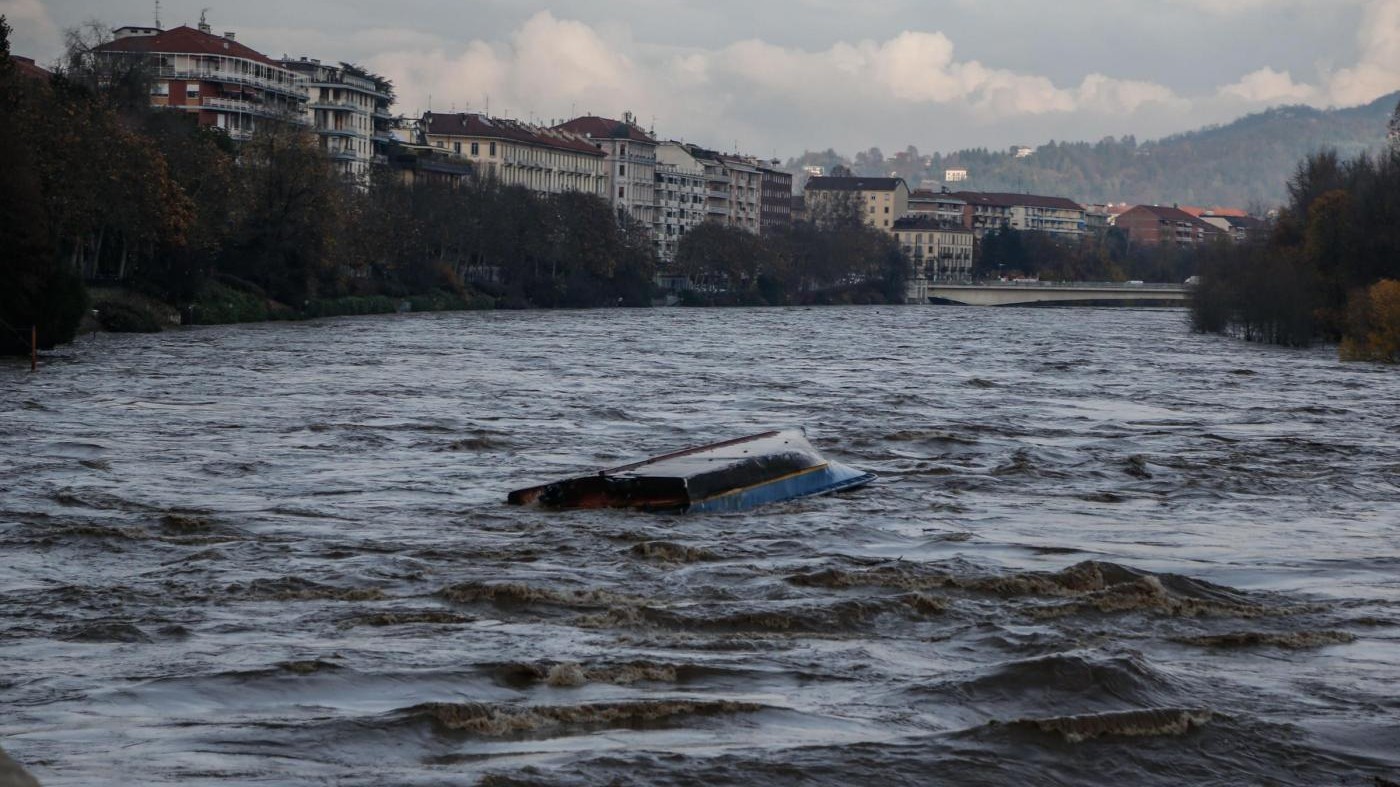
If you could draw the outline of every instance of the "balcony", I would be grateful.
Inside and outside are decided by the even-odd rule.
[[[219,111],[234,112],[268,118],[281,120],[300,125],[306,125],[306,119],[298,113],[293,113],[278,107],[269,107],[264,104],[243,99],[232,99],[213,97],[205,97],[200,100],[199,105],[204,108]]]
[[[367,114],[368,112],[365,108],[352,102],[316,99],[307,104],[308,109],[316,109],[330,111],[346,111]]]
[[[155,76],[159,78],[217,82],[252,86],[272,91],[304,101],[308,97],[300,84],[257,77],[249,73],[203,69],[187,69],[167,66],[154,68]]]

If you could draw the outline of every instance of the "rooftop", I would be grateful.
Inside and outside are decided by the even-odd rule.
[[[128,52],[213,55],[248,59],[271,67],[282,68],[277,63],[259,52],[229,37],[217,35],[185,26],[181,26],[151,35],[141,34],[119,38],[96,47],[96,51],[107,52]]]
[[[11,60],[16,67],[20,75],[35,79],[46,80],[52,77],[52,73],[36,64],[32,58],[16,56],[11,56]]]
[[[578,135],[564,130],[543,128],[507,119],[492,118],[476,113],[439,113],[429,112],[424,114],[423,121],[424,133],[430,135],[477,137],[506,140],[576,152],[602,157],[606,155],[597,145]]]
[[[593,138],[606,139],[622,139],[656,145],[656,140],[635,124],[596,116],[582,116],[558,125],[554,128]]]
[[[858,177],[825,177],[812,177],[806,184],[806,191],[894,191],[905,182],[900,178]]]
[[[970,204],[1003,207],[1032,207],[1079,211],[1084,210],[1080,204],[1063,197],[1052,197],[1028,194],[989,192],[965,192],[954,192],[951,196],[962,199]]]

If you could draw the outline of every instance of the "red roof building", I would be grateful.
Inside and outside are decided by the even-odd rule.
[[[493,118],[475,113],[442,113],[426,112],[420,122],[420,134],[425,144],[445,150],[453,156],[470,161],[478,173],[498,180],[504,185],[519,185],[540,193],[576,191],[605,196],[608,185],[606,166],[607,154],[594,142],[568,131],[538,127],[509,119]]]
[[[15,66],[19,74],[24,77],[37,80],[46,81],[52,78],[51,72],[37,65],[33,59],[25,57],[15,56],[11,55],[10,60]]]
[[[1133,243],[1153,245],[1171,243],[1182,246],[1199,244],[1221,235],[1221,230],[1177,207],[1138,205],[1118,215],[1114,221],[1114,225],[1125,232]]]
[[[636,124],[630,113],[625,113],[622,121],[590,115],[576,118],[555,126],[555,130],[567,132],[589,140],[606,154],[607,192],[611,203],[619,216],[627,216],[645,228],[648,233],[655,233],[657,220],[656,209],[657,141]]]
[[[297,75],[239,41],[231,31],[218,36],[202,21],[198,29],[183,26],[171,29],[127,26],[116,30],[116,39],[96,48],[99,58],[141,58],[153,69],[152,105],[195,114],[200,125],[222,129],[235,139],[248,139],[263,123],[304,123],[303,110],[308,94]]]

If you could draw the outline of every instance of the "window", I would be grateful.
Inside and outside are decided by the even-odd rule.
[[[186,95],[189,97],[198,97],[200,94],[200,84],[196,82],[187,84],[186,89]]]
[[[620,199],[625,197],[625,186],[619,186],[618,191],[618,196]]]
[[[621,143],[620,148],[619,155],[624,156],[627,154],[627,147],[625,143]]]
[[[625,176],[625,164],[619,164],[619,168],[618,172],[619,176]]]
[[[453,145],[454,153],[461,155],[461,142],[454,142]]]
[[[165,96],[169,94],[169,87],[167,82],[160,82],[153,85],[151,89],[151,95],[161,96]]]
[[[473,141],[470,145],[470,154],[473,156],[479,156],[479,143]]]
[[[890,213],[890,208],[888,205],[884,207],[884,211],[885,215]]]
[[[494,157],[498,154],[497,153],[496,142],[493,141],[489,143],[489,156]]]

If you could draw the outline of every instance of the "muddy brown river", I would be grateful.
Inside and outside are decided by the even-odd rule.
[[[35,376],[15,361],[0,368],[0,746],[45,785],[891,784],[1374,785],[1400,782],[1400,375],[1395,368],[1338,362],[1332,349],[1285,350],[1190,334],[1181,310],[865,307],[430,314],[185,329],[149,336],[93,335],[53,355]],[[872,488],[730,515],[560,514],[504,506],[508,490],[693,444],[797,425],[829,456],[881,476]]]

